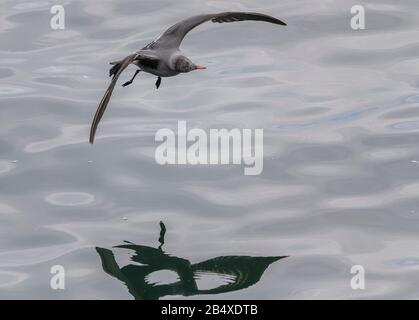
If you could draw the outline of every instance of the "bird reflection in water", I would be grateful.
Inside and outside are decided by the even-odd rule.
[[[178,295],[189,296],[207,294],[217,294],[235,291],[247,288],[258,282],[264,272],[270,264],[287,256],[260,257],[244,256],[219,256],[193,265],[189,260],[167,254],[163,250],[166,226],[160,221],[160,228],[159,247],[155,248],[128,243],[114,247],[128,249],[134,252],[130,259],[136,264],[130,264],[120,268],[111,250],[97,247],[95,248],[101,259],[103,270],[108,274],[116,278],[125,284],[132,296],[136,299],[144,299],[151,300],[170,295]],[[176,272],[177,278],[173,284],[151,283],[148,279],[152,273],[163,270]],[[210,289],[199,289],[196,281],[207,275],[216,276],[222,284]]]

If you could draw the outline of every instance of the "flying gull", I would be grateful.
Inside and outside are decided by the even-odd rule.
[[[131,54],[120,61],[110,62],[113,66],[108,74],[113,78],[99,105],[93,120],[90,133],[90,143],[93,144],[96,131],[99,123],[105,111],[117,81],[122,72],[132,63],[138,67],[131,79],[122,85],[124,87],[131,84],[140,71],[143,71],[157,76],[156,88],[158,89],[161,83],[161,78],[175,76],[181,73],[186,73],[195,70],[205,69],[205,67],[194,63],[183,54],[179,48],[182,41],[189,31],[203,23],[209,21],[216,23],[243,21],[251,20],[256,21],[262,21],[285,26],[285,23],[273,17],[264,14],[243,12],[224,12],[222,13],[197,15],[186,19],[174,25],[167,30],[158,38],[139,51]]]

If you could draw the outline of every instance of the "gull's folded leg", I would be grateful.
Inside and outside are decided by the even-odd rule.
[[[161,77],[158,77],[158,78],[155,84],[157,89],[158,89],[161,83]]]
[[[132,79],[126,82],[122,85],[124,87],[130,85],[141,70],[136,70],[134,76],[131,78]]]

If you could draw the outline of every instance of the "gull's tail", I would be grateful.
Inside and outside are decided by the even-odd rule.
[[[113,66],[109,71],[109,76],[111,77],[115,75],[117,73],[121,66],[122,62],[123,61],[113,61],[115,62],[110,62],[111,66],[112,64]]]

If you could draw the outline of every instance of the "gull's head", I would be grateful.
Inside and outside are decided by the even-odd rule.
[[[175,63],[175,70],[179,72],[180,73],[187,73],[194,70],[202,70],[207,68],[201,65],[195,64],[187,58],[183,56],[182,56],[178,58]]]

